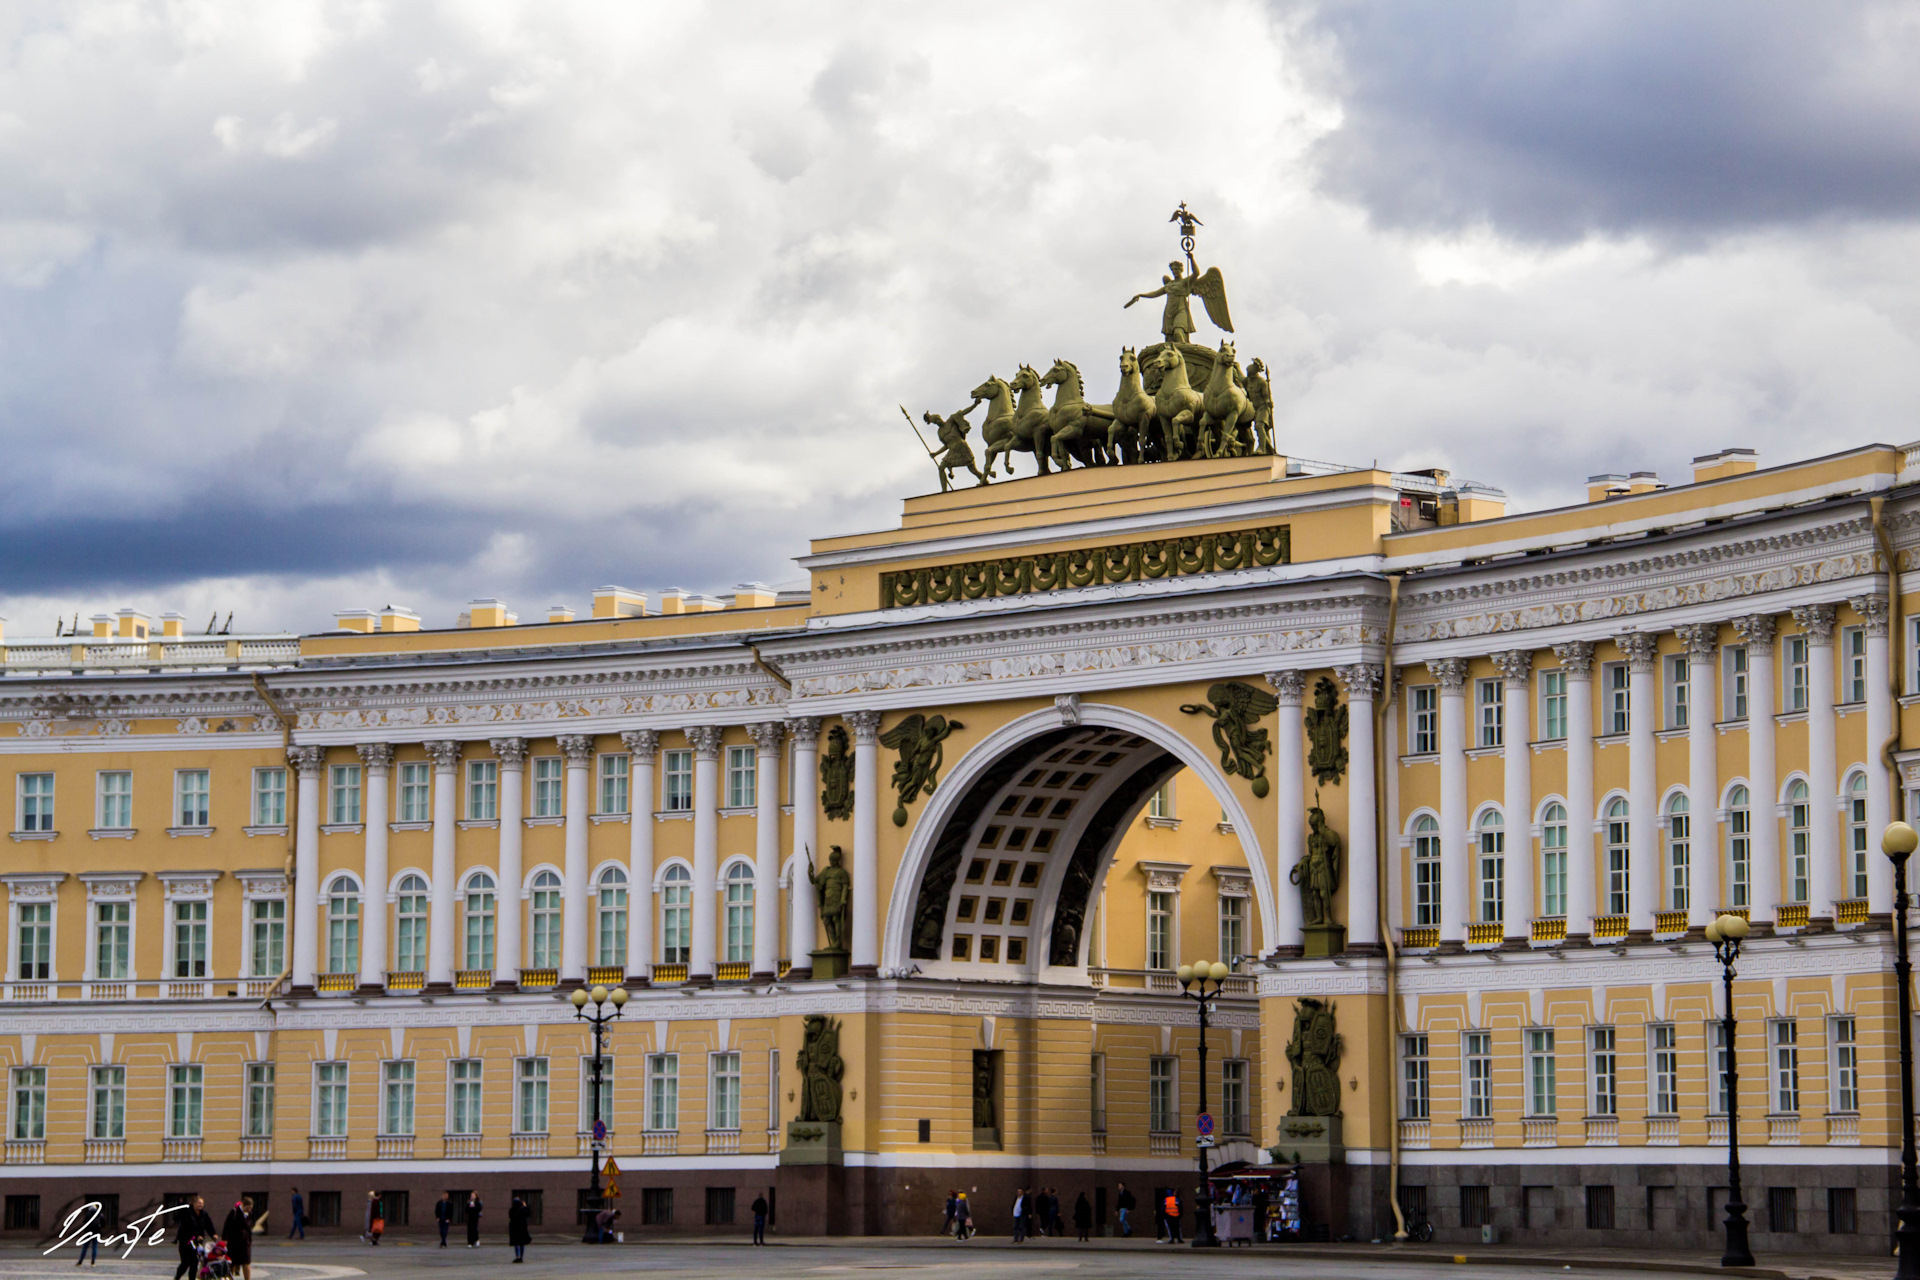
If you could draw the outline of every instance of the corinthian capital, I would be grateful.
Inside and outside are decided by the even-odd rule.
[[[698,759],[713,759],[717,758],[724,730],[722,726],[712,725],[702,725],[685,728],[684,732]]]
[[[1644,632],[1628,632],[1615,637],[1615,642],[1627,659],[1631,671],[1645,673],[1653,670],[1657,653],[1657,635]]]
[[[324,767],[325,749],[318,746],[288,746],[287,751],[288,762],[301,777],[319,777]]]
[[[593,735],[561,735],[557,737],[557,743],[568,764],[576,767],[590,764],[593,755],[595,742]]]
[[[1426,665],[1443,692],[1460,692],[1464,686],[1467,668],[1467,660],[1460,658],[1448,658],[1427,661]]]
[[[1772,614],[1753,614],[1732,618],[1731,622],[1736,632],[1753,655],[1771,654],[1777,627],[1777,620]]]
[[[1594,646],[1590,641],[1570,641],[1552,645],[1553,650],[1566,672],[1569,680],[1590,681]]]
[[[1869,636],[1884,637],[1888,636],[1889,624],[1886,598],[1880,595],[1872,595],[1851,598],[1848,602],[1855,611],[1861,615]]]
[[[777,754],[782,746],[786,731],[786,723],[778,721],[750,723],[747,727],[747,732],[754,742],[758,754]]]
[[[1805,632],[1810,646],[1831,646],[1835,624],[1836,608],[1832,603],[1797,606],[1792,611],[1792,616]]]
[[[1524,686],[1529,682],[1533,669],[1534,650],[1516,649],[1496,652],[1490,656],[1505,682]]]
[[[1681,640],[1691,658],[1710,658],[1716,650],[1718,644],[1719,630],[1718,625],[1713,623],[1682,624],[1675,628],[1675,633]]]
[[[1350,701],[1372,701],[1377,694],[1382,681],[1382,669],[1378,664],[1362,663],[1335,668],[1335,673],[1347,689]]]
[[[386,743],[366,743],[356,745],[356,751],[367,770],[369,776],[381,776],[386,774],[390,768],[393,757],[393,747]]]
[[[461,758],[463,744],[457,741],[445,740],[434,740],[423,743],[438,772],[450,772],[457,769]]]
[[[877,743],[882,713],[877,711],[857,711],[848,713],[843,717],[853,730],[856,744],[872,746]]]
[[[791,734],[797,745],[802,748],[816,748],[822,725],[821,716],[801,716],[791,719],[788,723]]]
[[[622,732],[619,738],[636,759],[650,760],[657,755],[659,744],[659,731],[654,729],[635,729]]]
[[[516,770],[523,769],[528,753],[529,745],[526,739],[515,737],[492,739],[489,744],[491,749],[498,758],[502,770]]]
[[[1305,672],[1297,669],[1267,673],[1264,678],[1276,689],[1278,701],[1283,705],[1299,705],[1303,702],[1305,686]]]

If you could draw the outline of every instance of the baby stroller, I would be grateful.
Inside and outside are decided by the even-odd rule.
[[[223,1239],[208,1238],[196,1242],[196,1249],[200,1256],[198,1272],[199,1280],[228,1280],[234,1273],[227,1246]]]

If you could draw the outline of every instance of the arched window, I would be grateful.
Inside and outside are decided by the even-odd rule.
[[[1728,907],[1750,907],[1751,819],[1749,791],[1743,786],[1735,786],[1728,795],[1728,817],[1726,897]]]
[[[617,866],[608,866],[600,874],[597,898],[597,964],[602,967],[624,967],[626,962],[628,922],[628,883],[626,873]]]
[[[1867,780],[1864,773],[1856,773],[1849,779],[1846,810],[1848,831],[1848,867],[1852,898],[1863,899],[1868,896],[1868,877]]]
[[[1628,912],[1629,840],[1628,802],[1623,798],[1614,798],[1606,808],[1607,882],[1607,914],[1617,916]]]
[[[1547,807],[1542,817],[1541,882],[1541,910],[1545,917],[1564,917],[1567,909],[1567,812],[1561,804],[1553,803]]]
[[[1669,910],[1682,911],[1690,908],[1690,864],[1691,840],[1689,800],[1685,794],[1675,794],[1667,804],[1666,825],[1668,860],[1667,901]]]
[[[1503,919],[1504,879],[1504,825],[1502,815],[1496,811],[1488,811],[1479,823],[1478,842],[1479,920],[1484,923],[1499,922]]]
[[[333,881],[326,902],[328,949],[328,972],[332,974],[357,973],[359,964],[360,934],[360,899],[357,885],[351,878],[343,876]]]
[[[1811,808],[1808,788],[1805,782],[1796,780],[1788,790],[1790,877],[1788,902],[1805,903],[1809,901],[1810,850],[1810,822]]]
[[[542,871],[535,876],[531,889],[531,923],[529,957],[529,967],[536,969],[557,968],[560,962],[562,885],[560,877],[551,871]]]
[[[486,873],[477,873],[468,881],[464,903],[465,969],[492,971],[495,966],[496,884]]]
[[[725,881],[725,961],[734,963],[749,962],[753,959],[754,893],[753,868],[744,863],[735,863],[728,870]]]
[[[661,942],[663,963],[688,963],[690,956],[690,923],[691,875],[683,865],[672,865],[664,872],[661,896]]]
[[[410,874],[401,879],[397,894],[394,964],[399,972],[419,972],[425,970],[427,961],[428,887],[422,876]]]
[[[1438,824],[1431,816],[1423,815],[1414,823],[1413,846],[1414,899],[1414,925],[1419,926],[1437,926],[1440,922],[1441,897],[1440,856],[1440,842]]]

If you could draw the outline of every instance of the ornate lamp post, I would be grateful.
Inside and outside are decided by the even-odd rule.
[[[1220,962],[1201,962],[1191,965],[1181,965],[1177,972],[1183,996],[1196,1002],[1199,1021],[1199,1070],[1198,1129],[1196,1144],[1200,1183],[1196,1204],[1200,1218],[1191,1246],[1204,1248],[1220,1246],[1212,1221],[1208,1152],[1212,1144],[1211,1118],[1208,1114],[1207,1085],[1207,1031],[1212,1002],[1221,994],[1224,980],[1230,972],[1228,965]]]
[[[1727,1057],[1726,1078],[1727,1099],[1729,1196],[1725,1224],[1726,1241],[1721,1266],[1751,1266],[1755,1263],[1749,1246],[1746,1208],[1742,1196],[1739,1161],[1737,1071],[1732,985],[1742,940],[1749,934],[1749,923],[1744,917],[1726,912],[1705,926],[1705,936],[1713,945],[1716,958],[1722,967],[1725,1002],[1722,1025]]]
[[[595,986],[591,990],[576,988],[569,998],[576,1011],[576,1019],[587,1022],[592,1028],[594,1040],[590,1084],[592,1103],[591,1115],[589,1209],[597,1212],[601,1206],[601,1184],[600,1177],[605,1137],[600,1110],[604,1040],[607,1024],[620,1017],[630,994],[621,986],[610,991],[605,986]],[[591,1013],[586,1008],[590,1002],[594,1007]]]
[[[1906,863],[1920,843],[1920,833],[1903,821],[1892,822],[1883,833],[1882,849],[1893,864],[1896,955],[1894,969],[1899,995],[1899,1062],[1901,1079],[1902,1195],[1897,1217],[1898,1264],[1896,1274],[1899,1280],[1920,1280],[1920,1178],[1916,1169],[1914,1074],[1912,1031],[1911,967],[1908,948]]]

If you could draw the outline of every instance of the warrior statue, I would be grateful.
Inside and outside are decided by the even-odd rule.
[[[1293,1075],[1289,1116],[1332,1116],[1341,1114],[1338,1072],[1342,1049],[1342,1039],[1335,1027],[1335,1014],[1332,1005],[1313,998],[1302,998],[1297,1003],[1292,1038],[1284,1050]]]
[[[1301,888],[1304,923],[1312,927],[1333,924],[1333,898],[1339,882],[1341,839],[1330,827],[1316,795],[1316,804],[1308,812],[1309,833],[1306,842],[1306,857],[1289,873],[1289,880]]]
[[[796,1063],[802,1076],[802,1094],[799,1117],[802,1122],[836,1123],[841,1120],[841,1091],[845,1068],[838,1048],[840,1023],[823,1015],[809,1015],[803,1021],[803,1043]]]
[[[819,914],[826,933],[829,950],[847,950],[851,909],[851,875],[843,866],[844,851],[836,845],[830,847],[828,867],[816,870],[811,864],[808,869],[809,880],[816,888]]]
[[[951,491],[953,472],[963,468],[972,473],[979,485],[986,485],[989,481],[976,464],[975,456],[967,441],[971,426],[965,415],[982,402],[977,397],[971,404],[944,418],[932,412],[923,413],[923,421],[935,428],[943,449],[935,458],[938,467],[943,492]]]

